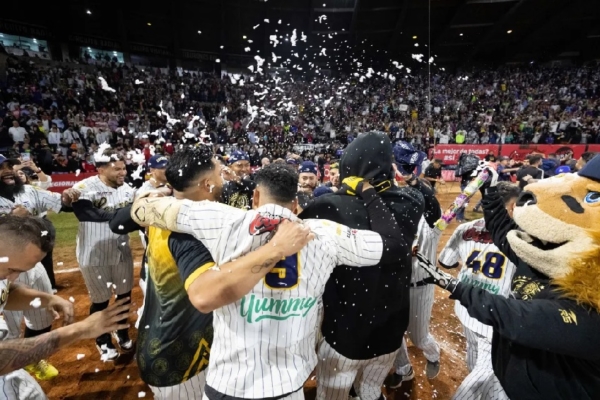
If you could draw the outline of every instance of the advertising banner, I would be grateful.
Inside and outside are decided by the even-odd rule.
[[[434,148],[434,157],[442,160],[442,163],[446,166],[453,165],[457,165],[461,153],[475,154],[483,159],[491,152],[498,155],[500,145],[458,145],[456,144],[452,145],[439,145]]]
[[[96,175],[96,173],[81,173],[77,174],[73,173],[67,173],[63,174],[51,174],[52,184],[48,190],[53,192],[62,193],[66,189],[70,188],[82,180]]]
[[[570,153],[573,159],[578,159],[586,150],[587,145],[550,145],[544,144],[536,145],[532,144],[528,145],[510,145],[504,144],[501,148],[501,156],[507,156],[518,161],[523,161],[528,154],[535,153],[542,154],[546,159],[551,154],[555,154],[559,160],[564,160]]]

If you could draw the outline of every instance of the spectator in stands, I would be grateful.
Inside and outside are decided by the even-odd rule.
[[[21,127],[18,121],[16,120],[15,119],[12,123],[12,127],[8,131],[14,143],[18,143],[19,145],[23,145],[25,141],[25,139],[28,139],[28,134],[25,128]]]

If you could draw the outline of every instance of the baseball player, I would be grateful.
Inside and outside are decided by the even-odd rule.
[[[204,245],[189,235],[171,232],[154,227],[148,227],[149,240],[146,257],[148,266],[148,287],[144,311],[141,316],[136,355],[141,378],[150,385],[156,399],[202,399],[213,333],[212,324],[212,313],[202,314],[192,305],[186,291],[191,287],[186,281],[192,272],[203,265],[214,264],[211,255]],[[221,167],[212,156],[212,149],[206,146],[186,148],[176,151],[170,161],[165,173],[176,197],[198,201],[219,199],[222,184]],[[131,220],[131,206],[118,210],[110,225],[113,232],[123,234],[141,228]]]
[[[13,168],[19,161],[15,159],[10,160],[0,155],[0,217],[12,214],[24,216],[28,215],[37,216],[51,210],[57,213],[64,209],[61,195],[26,185],[17,176]],[[47,309],[29,309],[25,311],[6,311],[4,317],[9,330],[8,338],[16,338],[20,336],[21,330],[21,322],[24,316],[26,326],[24,334],[25,338],[35,337],[51,330],[54,317]],[[14,282],[25,284],[37,290],[50,294],[54,293],[48,274],[41,263],[30,270],[20,275]],[[58,376],[58,370],[45,360],[41,360],[35,364],[26,366],[26,370],[41,380],[48,380]],[[46,228],[43,232],[53,241],[53,230],[49,221],[44,221]]]
[[[462,267],[458,276],[458,280],[483,289],[493,293],[508,297],[515,268],[514,264],[506,258],[494,244],[491,235],[485,228],[485,222],[483,218],[460,225],[456,229],[440,255],[439,262],[444,268],[456,268],[462,261]],[[507,398],[493,371],[491,352],[492,327],[484,324],[469,316],[467,309],[457,301],[455,305],[455,314],[463,325],[467,342],[467,367],[470,373],[461,384],[452,399],[486,399],[499,400]],[[503,199],[506,209],[511,216],[520,192],[518,186],[508,182],[499,182],[496,187]]]
[[[74,186],[73,190],[79,193],[79,199],[71,205],[79,222],[76,251],[78,263],[91,299],[90,314],[106,309],[113,291],[117,296],[117,300],[130,297],[133,283],[133,260],[128,236],[115,234],[111,231],[108,223],[117,209],[125,207],[133,201],[134,189],[123,183],[126,173],[124,157],[111,149],[102,146],[95,158],[98,175],[83,180]],[[95,339],[102,360],[115,360],[119,354],[113,343],[109,334],[105,334]],[[129,339],[128,329],[123,329],[112,333],[122,352],[133,350],[133,342]]]
[[[231,179],[224,185],[222,193],[222,202],[239,209],[246,210],[252,208],[252,193],[256,186],[250,176],[251,169],[248,153],[241,151],[234,151],[227,160],[228,166],[225,170]]]
[[[428,379],[436,378],[440,370],[440,346],[430,333],[430,323],[432,308],[434,300],[434,286],[426,284],[423,280],[429,276],[419,267],[417,258],[413,256],[412,267],[410,298],[410,312],[407,333],[413,344],[422,351],[427,361],[425,373]],[[419,251],[428,259],[435,262],[439,240],[441,236],[441,231],[430,226],[425,219],[421,218],[419,222],[417,237],[413,245],[413,252]],[[412,380],[415,375],[409,358],[405,339],[403,339],[401,348],[394,362],[395,373],[391,377],[389,385],[393,389],[401,386],[402,382]]]
[[[294,168],[279,164],[272,164],[261,169],[255,176],[257,187],[254,193],[255,210],[244,212],[220,204],[205,202],[178,202],[168,198],[138,200],[134,205],[132,214],[138,223],[151,224],[192,234],[209,249],[218,266],[234,259],[233,266],[226,269],[209,265],[197,269],[188,279],[195,287],[191,302],[202,311],[214,311],[214,339],[204,398],[212,400],[227,398],[256,399],[304,399],[302,386],[316,365],[317,303],[323,292],[328,276],[337,264],[360,266],[375,265],[381,261],[398,262],[398,247],[404,245],[398,225],[387,208],[369,184],[356,188],[366,204],[373,225],[381,234],[369,231],[352,230],[342,225],[323,220],[303,220],[304,228],[290,235],[288,220],[297,220],[291,210],[296,207],[297,173]],[[251,268],[237,267],[238,258],[243,255],[254,257]],[[279,226],[279,230],[269,242],[273,230]],[[315,239],[304,246],[314,235]]]

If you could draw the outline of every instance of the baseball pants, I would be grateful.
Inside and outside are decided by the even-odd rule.
[[[6,375],[0,376],[0,398],[3,400],[47,400],[47,397],[38,383],[25,370],[21,369],[12,372]]]
[[[352,386],[361,400],[378,400],[382,394],[381,389],[396,357],[397,351],[368,360],[351,360],[338,353],[328,344],[326,340],[322,340],[318,350],[317,379],[317,400],[347,400]]]
[[[301,387],[301,389],[287,396],[280,399],[281,400],[305,400],[304,391]],[[211,400],[205,393],[202,398],[202,400]],[[265,400],[263,399],[255,399],[258,400]]]
[[[494,373],[491,356],[491,342],[487,337],[480,335],[465,326],[465,335],[467,339],[467,365],[470,373],[463,381],[451,399],[456,400],[508,400],[507,396]]]
[[[155,387],[149,385],[154,395],[154,399],[159,400],[181,400],[179,399],[201,400],[204,395],[204,389],[206,382],[206,378],[207,368],[205,370],[186,381],[178,385],[167,387]]]
[[[409,323],[407,333],[413,344],[417,347],[422,350],[425,357],[428,361],[435,362],[440,360],[440,347],[429,331],[430,321],[434,299],[434,285],[425,285],[410,288],[410,306]],[[403,339],[401,347],[394,363],[395,372],[400,375],[407,375],[411,367],[405,340]]]
[[[29,329],[37,331],[45,329],[51,326],[54,320],[53,314],[45,308],[40,308],[23,311],[13,311],[3,310],[4,318],[9,330],[7,338],[12,339],[21,337],[21,323],[24,316],[26,325]],[[32,269],[20,274],[14,283],[20,283],[42,292],[53,294],[50,280],[45,269],[41,263],[37,263]]]
[[[118,295],[122,295],[131,291],[133,286],[133,263],[130,255],[116,265],[108,266],[79,266],[87,288],[89,292],[92,303],[102,303],[109,301],[114,289],[114,293]]]

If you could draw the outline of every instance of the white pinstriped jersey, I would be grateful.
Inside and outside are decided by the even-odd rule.
[[[318,363],[315,349],[319,301],[329,276],[336,265],[369,266],[379,263],[383,249],[381,237],[372,231],[359,231],[325,220],[305,220],[304,224],[310,227],[316,236],[301,252],[282,261],[242,299],[214,311],[214,338],[206,383],[218,392],[231,396],[252,399],[278,396],[299,390]],[[292,212],[279,206],[270,205],[246,212],[226,205],[212,202],[195,202],[185,201],[178,216],[178,230],[193,235],[204,243],[219,266],[267,243],[268,234],[252,235],[264,227],[273,227],[283,218],[296,220]]]
[[[156,189],[149,179],[142,184],[142,186],[137,190],[136,194],[138,194],[138,195],[146,192],[156,190]]]
[[[5,306],[7,301],[9,292],[8,287],[9,285],[8,280],[4,279],[0,281],[0,340],[2,340],[8,336],[8,327],[2,315]]]
[[[514,264],[505,257],[493,243],[491,235],[485,228],[484,218],[459,225],[439,256],[439,262],[447,266],[451,266],[462,260],[463,265],[458,276],[459,280],[488,291],[488,292],[508,297],[515,268]],[[473,331],[491,340],[493,329],[489,326],[483,324],[470,316],[465,308],[456,300],[455,305],[455,313],[463,325]]]
[[[437,252],[437,247],[442,233],[439,229],[430,227],[427,223],[424,217],[421,217],[418,227],[417,236],[413,243],[413,247],[418,246],[419,252],[425,256],[430,261],[435,264]],[[420,266],[417,257],[412,257],[412,266],[411,283],[416,283],[421,281],[429,276]]]
[[[126,257],[131,257],[131,250],[129,246],[129,235],[115,235],[110,229],[108,222],[79,222],[76,251],[78,263],[83,266],[104,266],[117,265],[123,258],[123,254],[127,252]],[[108,211],[113,211],[128,206],[133,200],[135,190],[126,184],[116,188],[110,187],[103,183],[97,175],[83,180],[77,184],[73,188],[81,192],[80,200],[90,200],[96,208]]]
[[[15,205],[21,205],[27,209],[33,216],[38,216],[50,210],[58,213],[62,207],[61,196],[60,194],[40,189],[30,185],[24,185],[23,191],[15,196],[15,203],[3,197],[0,197],[0,215],[10,214]]]

